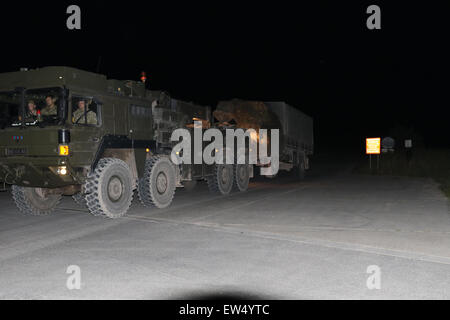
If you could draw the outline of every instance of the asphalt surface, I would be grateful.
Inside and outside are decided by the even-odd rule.
[[[194,192],[178,191],[172,207],[161,210],[144,208],[135,200],[127,216],[116,220],[94,217],[67,196],[54,214],[38,217],[21,215],[16,209],[8,192],[0,192],[0,299],[212,299],[216,298],[283,299],[450,299],[450,218],[449,203],[432,180],[358,175],[352,174],[349,166],[333,166],[319,163],[304,182],[298,182],[287,176],[271,179],[259,179],[252,183],[248,192],[223,197],[210,195],[205,184],[200,184]],[[79,266],[81,273],[81,289],[69,290],[67,268],[73,265]],[[368,289],[368,266],[376,266],[380,272],[379,289]]]

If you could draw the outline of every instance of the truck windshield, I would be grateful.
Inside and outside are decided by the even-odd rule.
[[[5,127],[9,126],[16,121],[17,121],[20,116],[21,92],[10,91],[12,92],[0,92],[0,128],[4,129]]]
[[[64,112],[63,108],[65,104],[63,102],[62,88],[46,88],[44,89],[30,89],[25,91],[25,106],[21,105],[21,98],[22,92],[18,91],[0,92],[0,128],[20,126],[24,125],[28,126],[41,125],[55,125],[61,122]],[[22,108],[24,108],[24,112],[22,112]],[[24,120],[22,118],[24,114]]]

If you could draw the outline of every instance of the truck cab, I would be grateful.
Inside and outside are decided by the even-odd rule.
[[[28,213],[42,214],[50,212],[55,206],[62,195],[72,195],[83,194],[88,178],[95,170],[100,160],[108,157],[120,160],[126,164],[130,173],[130,187],[135,190],[139,176],[143,172],[148,153],[156,153],[156,143],[153,138],[152,102],[161,94],[146,90],[143,83],[131,81],[108,80],[105,76],[67,67],[47,67],[40,69],[0,74],[0,181],[13,185],[13,197],[20,202],[19,209],[27,208]]]
[[[109,147],[123,146],[133,141],[144,150],[154,146],[152,131],[151,95],[146,95],[143,85],[137,82],[120,82],[116,80],[107,80],[105,76],[66,67],[49,67],[35,70],[0,74],[0,111],[1,115],[0,131],[0,179],[10,184],[35,187],[59,188],[75,184],[83,184],[88,172],[96,164],[99,148],[102,153]],[[53,104],[52,112],[47,112],[49,104]],[[132,96],[126,92],[134,91]]]

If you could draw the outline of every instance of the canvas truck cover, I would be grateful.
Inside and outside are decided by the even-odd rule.
[[[297,109],[283,102],[271,102],[247,101],[236,99],[220,102],[214,112],[214,116],[220,123],[225,125],[234,124],[239,128],[243,128],[247,129],[251,128],[256,130],[263,129],[280,129],[280,146],[281,150],[287,147],[295,148],[299,147],[304,150],[309,154],[313,154],[313,119]]]
[[[280,134],[283,135],[288,145],[297,144],[307,151],[308,154],[312,154],[314,145],[313,134],[313,119],[297,109],[283,102],[265,102],[265,103],[271,112],[277,115],[281,123],[281,130]]]

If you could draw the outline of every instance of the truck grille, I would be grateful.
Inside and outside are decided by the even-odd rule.
[[[27,155],[27,148],[23,148],[24,147],[20,148],[6,148],[5,153],[6,156],[16,156]]]

